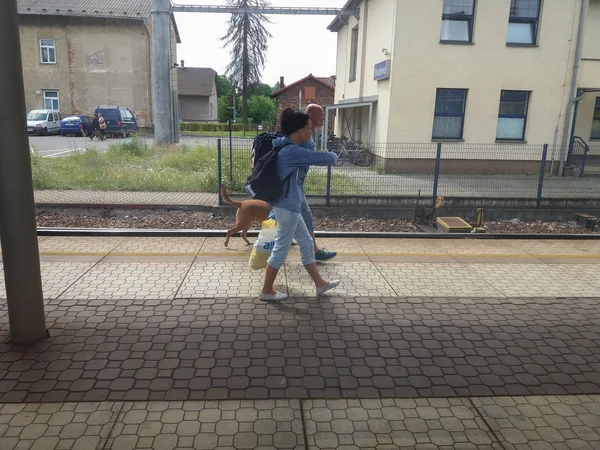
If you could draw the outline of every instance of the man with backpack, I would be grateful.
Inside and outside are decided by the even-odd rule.
[[[305,195],[301,207],[301,214],[314,243],[315,259],[320,262],[330,261],[337,256],[337,252],[331,252],[325,249],[319,249],[314,232],[314,219]],[[281,133],[262,133],[254,139],[250,165],[253,172],[259,160],[273,149],[273,141],[278,138],[284,135]],[[321,106],[315,104],[311,104],[306,107],[305,112],[311,119],[313,133],[317,129],[323,126],[324,120],[324,112]],[[312,138],[308,141],[299,145],[301,147],[311,151],[315,151],[315,143]],[[251,197],[255,197],[249,190],[249,185],[246,185],[246,191]],[[274,218],[272,211],[269,218]]]

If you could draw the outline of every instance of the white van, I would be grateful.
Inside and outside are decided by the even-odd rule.
[[[53,133],[58,134],[60,133],[60,123],[62,119],[62,116],[60,112],[56,110],[47,110],[32,110],[27,117],[27,124],[28,134],[48,135]]]

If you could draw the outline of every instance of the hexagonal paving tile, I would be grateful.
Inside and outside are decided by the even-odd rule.
[[[239,254],[241,253],[250,255],[252,249],[252,245],[248,245],[237,235],[231,238],[228,248],[224,246],[225,238],[206,238],[200,250],[200,254],[221,254],[225,255],[230,254]],[[235,221],[232,217],[231,227],[233,226]],[[254,242],[254,238],[248,238],[251,243]]]
[[[0,406],[0,449],[7,450],[24,448],[41,449],[87,450],[100,448],[109,436],[113,423],[117,418],[118,412],[122,405],[111,402],[91,403],[57,403],[35,404],[11,404]]]
[[[60,296],[67,299],[156,299],[173,298],[190,266],[186,263],[135,263],[110,263],[100,264],[96,266]]]
[[[468,266],[459,264],[435,263],[412,264],[408,263],[383,263],[375,263],[377,267],[399,296],[418,297],[429,297],[433,296],[446,297],[471,297],[475,296],[488,297],[504,297],[503,293],[496,289],[474,271],[469,270]]]
[[[107,254],[125,240],[125,238],[105,237],[66,237],[51,237],[39,243],[39,251],[42,253],[87,253],[105,255]]]
[[[600,396],[587,396],[557,396],[474,398],[473,402],[492,429],[501,440],[504,447],[509,450],[544,449],[580,449],[590,450],[600,448]]]
[[[132,254],[137,255],[143,254],[190,255],[196,256],[204,243],[205,238],[185,237],[129,237],[112,250],[111,255],[118,254]]]
[[[330,291],[328,295],[336,295],[348,297],[375,297],[395,295],[394,290],[371,262],[334,262],[319,266],[319,271],[324,279],[329,280],[339,279],[342,283],[334,290]],[[288,281],[288,289],[291,296],[298,297],[316,297],[315,286],[305,269],[300,262],[288,261],[285,266],[285,271]]]
[[[105,448],[132,449],[173,450],[177,448],[212,449],[265,449],[270,448],[302,450],[304,446],[299,400],[263,400],[245,401],[220,401],[125,403]]]
[[[466,266],[473,274],[480,277],[496,289],[508,297],[574,297],[598,297],[600,282],[597,286],[591,285],[598,278],[582,277],[580,265],[562,265],[558,266],[543,264],[475,264]],[[597,264],[587,268],[592,270],[597,274],[600,269],[600,265]],[[576,278],[577,282],[573,282]]]
[[[53,299],[58,297],[70,286],[89,271],[95,264],[91,262],[69,262],[58,261],[54,262],[41,262],[40,265],[44,298],[49,299]],[[3,263],[0,262],[0,298],[6,298],[3,268]]]
[[[264,281],[264,270],[253,271],[249,268],[247,262],[196,262],[186,277],[178,294],[178,298],[249,298],[258,297]],[[286,293],[286,275],[284,271],[280,271],[276,283],[276,288]]]
[[[369,450],[380,449],[428,448],[443,449],[449,448],[472,449],[502,449],[493,434],[468,400],[453,398],[449,399],[376,399],[350,400],[308,400],[303,402],[306,430],[309,448],[322,450],[351,449]]]

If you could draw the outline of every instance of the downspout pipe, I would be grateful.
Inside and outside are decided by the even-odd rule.
[[[572,118],[572,111],[574,104],[580,101],[582,96],[576,98],[578,79],[578,75],[581,58],[583,35],[584,30],[586,6],[588,0],[581,0],[581,5],[579,26],[576,45],[576,51],[571,85],[570,96],[571,99],[567,107],[565,119],[560,156],[559,176],[563,176],[565,164],[569,134],[569,131]]]

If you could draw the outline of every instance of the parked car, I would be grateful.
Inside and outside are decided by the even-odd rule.
[[[60,123],[60,134],[63,136],[71,135],[80,136],[86,136],[88,133],[88,129],[92,122],[92,120],[89,116],[83,115],[75,115],[64,118]]]
[[[42,110],[32,110],[27,117],[27,129],[29,134],[48,135],[53,133],[58,134],[60,133],[60,121],[62,120],[62,116],[60,112],[56,110],[48,110],[44,109]]]
[[[133,113],[128,108],[117,106],[98,106],[95,111],[97,113],[101,113],[105,120],[106,124],[105,134],[116,136],[127,137],[132,134],[137,133],[138,129],[137,119]]]

